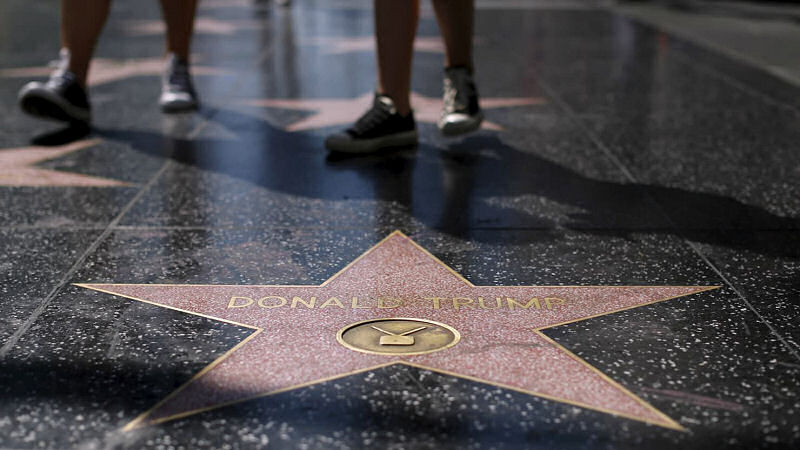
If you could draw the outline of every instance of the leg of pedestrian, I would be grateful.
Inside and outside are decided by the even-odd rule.
[[[374,0],[374,10],[378,68],[378,86],[373,105],[351,128],[327,137],[325,144],[328,149],[335,152],[352,153],[369,153],[388,148],[407,146],[416,144],[418,137],[410,103],[410,86],[413,46],[419,15],[419,0]]]
[[[183,112],[197,109],[199,103],[197,94],[193,84],[189,69],[191,41],[193,33],[194,21],[197,5],[197,0],[161,0],[161,5],[166,26],[166,48],[167,58],[165,70],[162,80],[162,91],[159,102],[160,106],[164,112]]]
[[[20,91],[18,98],[19,103],[24,112],[37,117],[75,123],[88,123],[91,117],[90,106],[86,89],[89,66],[96,44],[109,12],[110,0],[61,0],[61,49],[55,69],[46,82],[32,82],[25,85]]]
[[[478,129],[484,117],[479,106],[477,90],[473,78],[473,58],[472,54],[474,21],[474,0],[433,0],[433,5],[446,49],[443,91],[443,110],[438,126],[442,133],[449,136],[462,134]]]

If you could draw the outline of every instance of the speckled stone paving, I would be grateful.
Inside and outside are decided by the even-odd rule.
[[[128,427],[167,420],[264,395],[399,362],[527,392],[547,398],[681,430],[680,426],[539,332],[539,330],[706,290],[710,287],[478,287],[462,278],[397,231],[321,286],[257,286],[81,284],[85,287],[250,327],[258,330],[231,351]],[[350,323],[387,316],[432,319],[453,326],[462,336],[458,346],[439,353],[401,357],[358,353],[343,347],[336,340],[337,331]]]
[[[800,447],[800,158],[800,89],[756,66],[615,13],[598,2],[478,1],[474,39],[477,83],[486,116],[485,128],[456,139],[442,137],[434,125],[442,92],[443,46],[430,2],[423,2],[411,84],[421,140],[417,147],[355,158],[326,154],[324,137],[355,119],[376,84],[371,1],[367,0],[296,0],[288,7],[257,0],[201,0],[192,52],[194,80],[203,105],[198,113],[162,115],[157,108],[164,32],[158,2],[115,1],[99,44],[89,89],[95,123],[88,129],[28,118],[15,106],[17,91],[30,78],[42,79],[58,51],[58,7],[21,0],[2,0],[0,12],[0,449],[351,449],[792,449]],[[385,354],[354,350],[343,335],[362,320],[401,317],[419,321],[371,323],[362,337],[371,349],[425,346],[439,323],[453,328],[453,344],[429,353]]]

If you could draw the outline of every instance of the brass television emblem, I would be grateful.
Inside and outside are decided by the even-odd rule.
[[[461,339],[458,331],[447,325],[425,319],[405,318],[384,318],[364,321],[355,323],[342,328],[337,334],[337,341],[349,349],[365,353],[391,355],[418,355],[443,350],[456,344]]]

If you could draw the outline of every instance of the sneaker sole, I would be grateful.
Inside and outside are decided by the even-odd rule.
[[[195,111],[199,109],[199,102],[195,101],[179,101],[161,102],[160,100],[159,104],[160,108],[163,113],[175,113],[190,112]]]
[[[443,135],[448,136],[456,136],[468,133],[479,129],[484,118],[482,112],[480,112],[468,120],[461,122],[443,124],[439,122],[438,127]]]
[[[36,117],[64,122],[77,123],[89,123],[91,115],[88,110],[71,105],[59,96],[53,94],[49,91],[44,89],[33,89],[22,93],[19,97],[19,104],[21,109],[26,113]]]
[[[360,140],[346,140],[338,141],[334,139],[330,139],[326,140],[325,145],[329,151],[339,153],[362,154],[371,153],[385,149],[392,148],[416,145],[418,141],[418,134],[416,130],[403,132],[377,138]]]

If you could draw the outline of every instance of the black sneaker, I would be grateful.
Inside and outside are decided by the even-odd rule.
[[[162,92],[159,100],[159,104],[163,112],[169,113],[196,110],[199,104],[197,95],[193,85],[189,70],[189,65],[187,61],[180,58],[173,54],[169,54],[167,58],[167,62],[164,74],[162,80]]]
[[[388,148],[416,145],[418,138],[413,113],[403,116],[398,113],[391,98],[387,96],[376,94],[372,108],[362,115],[352,127],[342,132],[328,136],[325,142],[327,149],[333,152],[352,153],[369,153]]]
[[[90,108],[86,92],[78,82],[75,74],[67,70],[69,59],[69,51],[63,48],[60,53],[60,59],[57,63],[57,68],[50,76],[46,82],[28,82],[18,93],[18,103],[24,112],[33,116],[43,118],[74,123],[88,123],[91,117]]]
[[[470,70],[464,67],[445,68],[444,82],[443,111],[438,126],[442,133],[449,136],[462,134],[478,129],[483,119],[483,115],[480,109],[478,101],[478,94]]]

